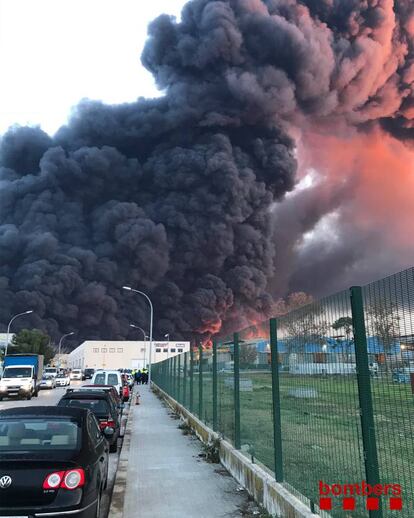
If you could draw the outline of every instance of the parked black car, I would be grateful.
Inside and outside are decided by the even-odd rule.
[[[110,452],[117,452],[117,442],[120,435],[121,424],[117,407],[116,407],[110,394],[102,391],[73,390],[75,391],[69,391],[62,397],[58,403],[58,407],[67,407],[86,408],[93,412],[98,421],[101,431],[104,432],[108,427],[113,429],[113,435],[108,439],[110,446]]]
[[[86,368],[84,371],[84,379],[92,379],[93,376],[95,372],[95,369],[93,368]]]
[[[74,389],[67,389],[67,393],[75,391],[94,391],[107,392],[112,397],[113,403],[117,409],[119,417],[121,418],[123,412],[124,404],[121,400],[119,393],[113,385],[98,385],[86,384]]]
[[[108,443],[101,433],[96,419],[92,412],[84,408],[51,407],[23,407],[0,411],[0,516],[39,517],[46,516],[50,518],[70,515],[79,518],[95,518],[99,516],[102,493],[107,484],[108,470]],[[111,436],[112,431],[108,429],[106,433]]]

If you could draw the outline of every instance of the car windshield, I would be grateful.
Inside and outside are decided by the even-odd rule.
[[[65,374],[61,374],[57,375],[57,378],[65,378],[68,376]]]
[[[31,377],[32,371],[32,369],[28,367],[6,367],[4,371],[3,376],[5,378],[24,378]]]
[[[109,411],[109,407],[107,401],[102,399],[72,399],[66,398],[59,401],[59,406],[83,408],[91,410],[95,415],[108,415]]]
[[[108,385],[115,385],[119,384],[119,379],[117,374],[109,373],[108,376]]]
[[[12,417],[0,420],[0,453],[12,451],[39,451],[62,450],[74,450],[79,449],[81,434],[80,429],[77,422],[69,418],[65,419],[47,418],[28,418],[20,416],[18,418]]]
[[[47,368],[43,371],[48,374],[53,374],[57,372],[58,371],[54,368]]]
[[[100,385],[105,384],[105,373],[99,373],[95,376],[94,383],[96,385]]]

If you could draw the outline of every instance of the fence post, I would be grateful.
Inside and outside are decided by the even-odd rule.
[[[164,360],[164,385],[163,390],[168,393],[168,361],[166,360]]]
[[[194,351],[192,347],[190,347],[190,391],[189,406],[189,410],[192,414],[193,410],[193,392],[194,386],[193,388],[194,382],[193,372],[194,356]]]
[[[358,390],[361,419],[362,437],[363,443],[366,478],[368,484],[374,486],[380,482],[377,450],[375,429],[371,385],[368,359],[366,334],[362,290],[360,286],[355,286],[350,288],[352,317],[353,323]],[[381,499],[379,510],[373,510],[369,511],[370,518],[382,518]]]
[[[167,373],[166,366],[166,362],[165,359],[162,363],[162,367],[163,381],[163,387],[162,387],[165,392],[167,392]]]
[[[203,356],[203,350],[202,345],[200,342],[199,349],[199,416],[200,420],[203,420],[203,368],[202,364]]]
[[[185,408],[186,404],[186,392],[187,378],[188,370],[187,372],[188,366],[187,367],[188,359],[188,353],[185,353],[184,356],[183,378],[183,391],[182,404]]]
[[[273,416],[274,449],[275,479],[278,482],[283,482],[283,457],[282,442],[281,421],[280,398],[279,362],[278,359],[277,324],[277,320],[273,317],[270,321],[270,336],[271,358],[272,382],[272,394]]]
[[[167,393],[169,393],[169,385],[168,387],[169,379],[169,375],[168,368],[169,368],[167,359],[163,362],[165,363],[164,368],[164,384],[165,382],[164,391]]]
[[[174,356],[173,363],[173,379],[174,389],[173,398],[176,399],[177,399],[177,356]]]
[[[234,401],[235,421],[234,444],[236,449],[241,449],[241,441],[240,418],[240,366],[239,343],[239,337],[238,333],[234,333],[233,339],[234,355]]]
[[[212,361],[213,359],[212,367],[213,371],[212,375],[213,375],[213,426],[213,431],[217,431],[217,395],[217,341],[213,339],[213,356]]]
[[[164,364],[165,363],[161,362],[160,367],[160,386],[164,391],[165,389],[165,379],[164,372],[165,374],[164,368]]]
[[[177,358],[177,396],[176,400],[180,403],[181,395],[181,370],[181,354],[179,354]]]
[[[169,388],[168,392],[170,396],[172,396],[173,388],[173,369],[172,358],[168,358],[168,365],[169,381],[169,385],[168,383]]]

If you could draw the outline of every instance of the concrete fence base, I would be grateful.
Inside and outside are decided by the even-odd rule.
[[[186,421],[202,442],[209,443],[216,439],[220,439],[220,461],[229,472],[248,493],[273,516],[280,518],[315,518],[319,516],[313,513],[297,498],[281,484],[276,482],[264,466],[252,462],[239,451],[234,448],[228,441],[221,439],[219,435],[192,414],[184,407],[172,398],[158,386],[152,383],[152,388],[155,394],[166,401],[169,406]]]

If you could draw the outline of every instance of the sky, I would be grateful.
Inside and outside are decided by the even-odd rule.
[[[186,0],[82,0],[0,0],[0,135],[13,124],[38,125],[51,135],[68,119],[71,108],[84,98],[99,100],[109,103],[119,103],[133,101],[140,97],[151,97],[162,95],[157,89],[150,73],[143,68],[140,62],[140,55],[146,39],[148,23],[161,13],[167,13],[178,17]]]

